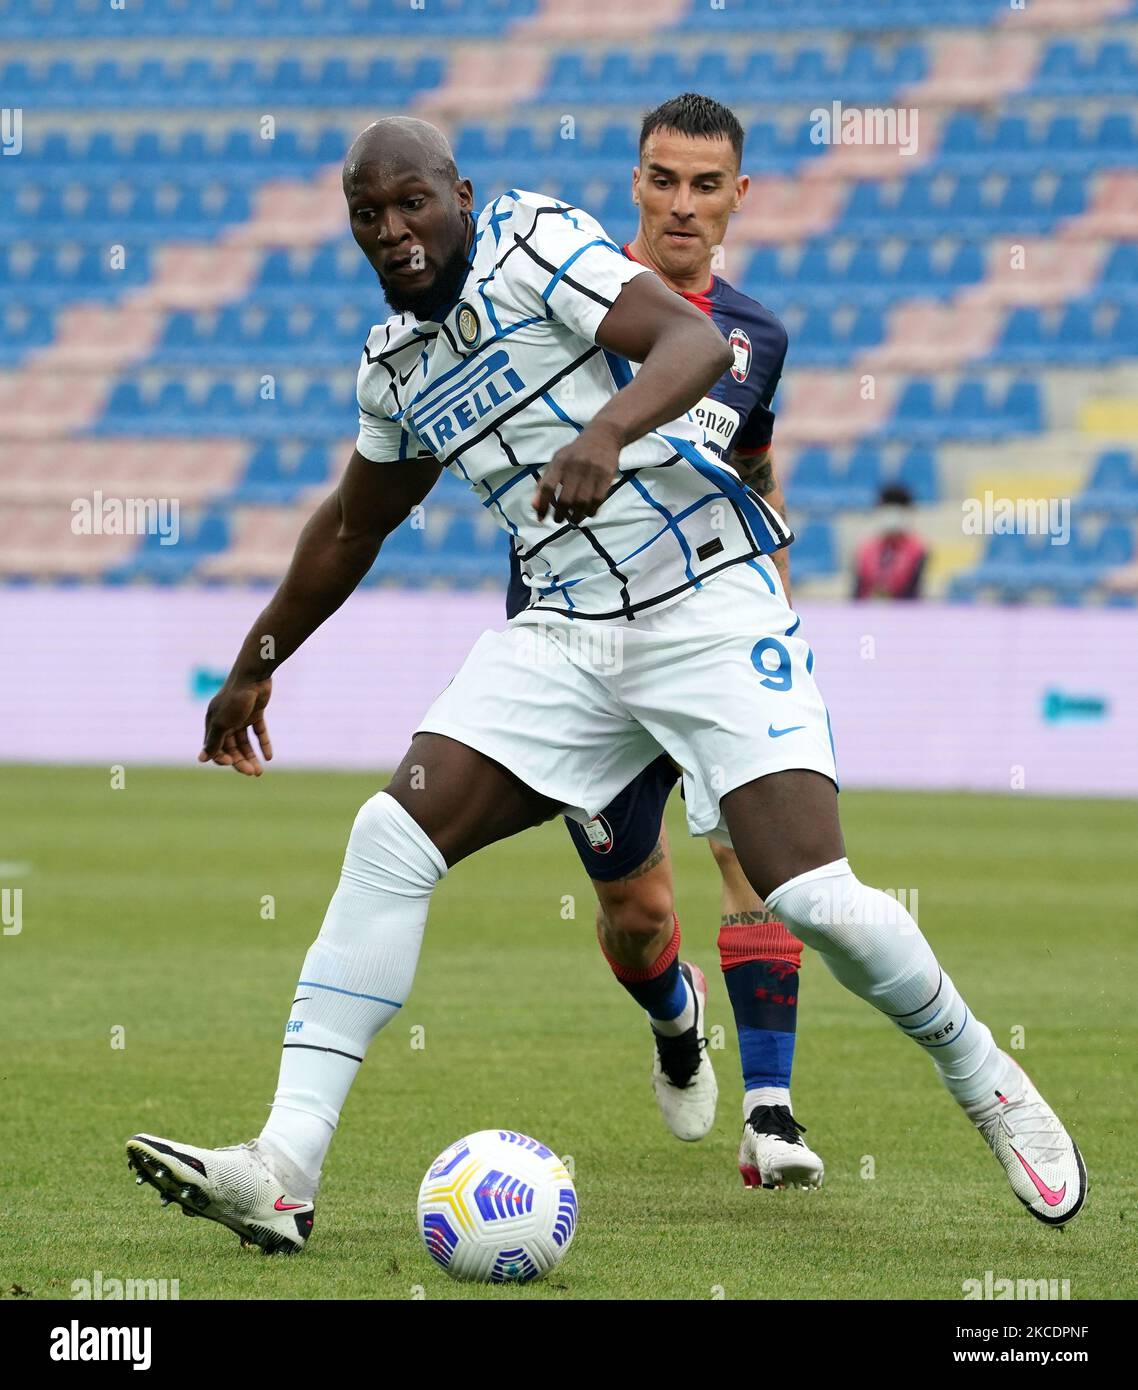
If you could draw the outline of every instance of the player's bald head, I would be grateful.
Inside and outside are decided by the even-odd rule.
[[[353,236],[376,272],[392,310],[429,318],[431,311],[451,302],[469,269],[467,253],[475,233],[472,219],[473,189],[469,180],[459,178],[449,143],[438,127],[413,117],[397,116],[377,120],[358,135],[348,152],[343,171],[343,187]]]
[[[367,127],[357,136],[349,150],[343,168],[343,182],[346,191],[357,180],[361,172],[369,166],[374,166],[384,174],[409,169],[447,183],[453,183],[459,176],[449,142],[441,130],[427,121],[407,116],[392,116],[378,120]]]

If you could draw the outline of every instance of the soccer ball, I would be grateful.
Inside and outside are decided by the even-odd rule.
[[[546,1274],[560,1262],[573,1237],[579,1208],[573,1181],[563,1162],[549,1147],[519,1132],[494,1129],[471,1134],[447,1147],[429,1167],[418,1194],[418,1227],[429,1255],[455,1279],[496,1282],[525,1282]]]

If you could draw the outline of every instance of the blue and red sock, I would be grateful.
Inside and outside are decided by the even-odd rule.
[[[737,1028],[744,1085],[744,1116],[745,1120],[756,1105],[784,1105],[791,1109],[790,1091],[796,1038],[797,1007],[802,943],[776,920],[722,925],[718,939],[720,958]]]
[[[643,970],[632,970],[616,961],[601,948],[616,978],[648,1014],[653,1027],[657,1032],[667,1035],[675,1035],[686,1031],[694,1022],[694,1001],[690,988],[680,970],[679,950],[680,934],[678,919],[673,913],[674,930],[671,938],[653,965]]]

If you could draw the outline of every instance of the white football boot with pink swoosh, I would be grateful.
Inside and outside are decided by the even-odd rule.
[[[1080,1151],[1051,1107],[1047,1104],[1026,1074],[1007,1054],[1002,1054],[1007,1065],[1004,1085],[994,1093],[993,1099],[980,1110],[969,1107],[970,1116],[1005,1171],[1014,1193],[1033,1215],[1046,1224],[1059,1226],[1071,1220],[1082,1209],[1087,1189],[1086,1170]]]
[[[127,1142],[128,1166],[136,1172],[138,1183],[149,1183],[160,1192],[165,1206],[176,1202],[187,1216],[201,1216],[229,1227],[239,1235],[243,1245],[260,1247],[265,1253],[296,1253],[303,1249],[313,1226],[314,1202],[290,1195],[279,1177],[271,1170],[256,1141],[210,1150],[147,1134],[136,1134]]]

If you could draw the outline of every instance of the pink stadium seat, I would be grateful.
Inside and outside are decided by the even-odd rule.
[[[138,537],[131,535],[76,534],[72,529],[73,514],[69,507],[32,505],[5,506],[0,525],[0,550],[3,554],[5,573],[44,579],[74,577],[94,579],[112,566],[125,560],[138,546]]]
[[[922,372],[950,370],[969,360],[987,355],[998,338],[1002,315],[997,307],[989,305],[975,307],[952,304],[942,305],[919,301],[899,306],[893,313],[888,337],[880,347],[870,350],[858,362],[872,369]]]
[[[1007,93],[1026,87],[1034,74],[1035,60],[1030,47],[1014,35],[1001,39],[985,33],[953,35],[936,46],[933,67],[927,77],[907,88],[905,97],[923,107],[937,104],[994,103]]]
[[[980,284],[966,289],[960,297],[962,302],[975,306],[986,304],[1013,305],[1042,305],[1062,303],[1085,294],[1099,279],[1103,258],[1103,248],[1094,244],[1038,238],[1023,238],[1017,243],[1023,247],[1023,268],[1013,266],[1012,247],[1007,239],[993,247],[989,260],[989,278]]]
[[[418,113],[435,120],[448,115],[467,117],[520,105],[536,97],[541,90],[548,69],[549,59],[547,53],[536,45],[515,39],[511,43],[509,64],[503,64],[501,46],[476,43],[463,44],[453,51],[448,65],[447,78],[441,87],[420,92],[412,102]]]
[[[1105,173],[1097,182],[1091,202],[1086,213],[1070,222],[1064,230],[1064,235],[1069,237],[1106,238],[1121,240],[1132,240],[1138,238],[1138,172],[1130,170]]]
[[[232,519],[233,542],[228,550],[203,562],[197,571],[205,578],[248,581],[253,580],[278,580],[287,567],[299,532],[311,513],[311,499],[289,508],[261,507],[243,507],[237,509]]]
[[[1047,31],[1064,28],[1076,29],[1092,25],[1115,16],[1125,15],[1130,9],[1130,0],[1033,0],[1023,9],[1005,14],[1001,21],[1009,27],[1025,24]]]
[[[544,0],[535,15],[518,26],[513,33],[519,37],[563,38],[579,40],[583,33],[592,38],[609,38],[646,36],[667,28],[676,23],[690,7],[690,0],[655,0],[651,6],[613,4],[611,0],[577,0],[569,7],[559,0]]]
[[[832,226],[844,200],[844,188],[837,182],[809,180],[805,178],[772,178],[753,179],[750,192],[732,227],[732,236],[744,242],[776,242],[801,240],[825,231]]]
[[[896,387],[887,377],[874,382],[874,399],[863,400],[860,379],[848,371],[834,372],[797,371],[794,376],[793,389],[779,414],[778,437],[781,444],[828,444],[857,439],[878,429],[891,414]]]

